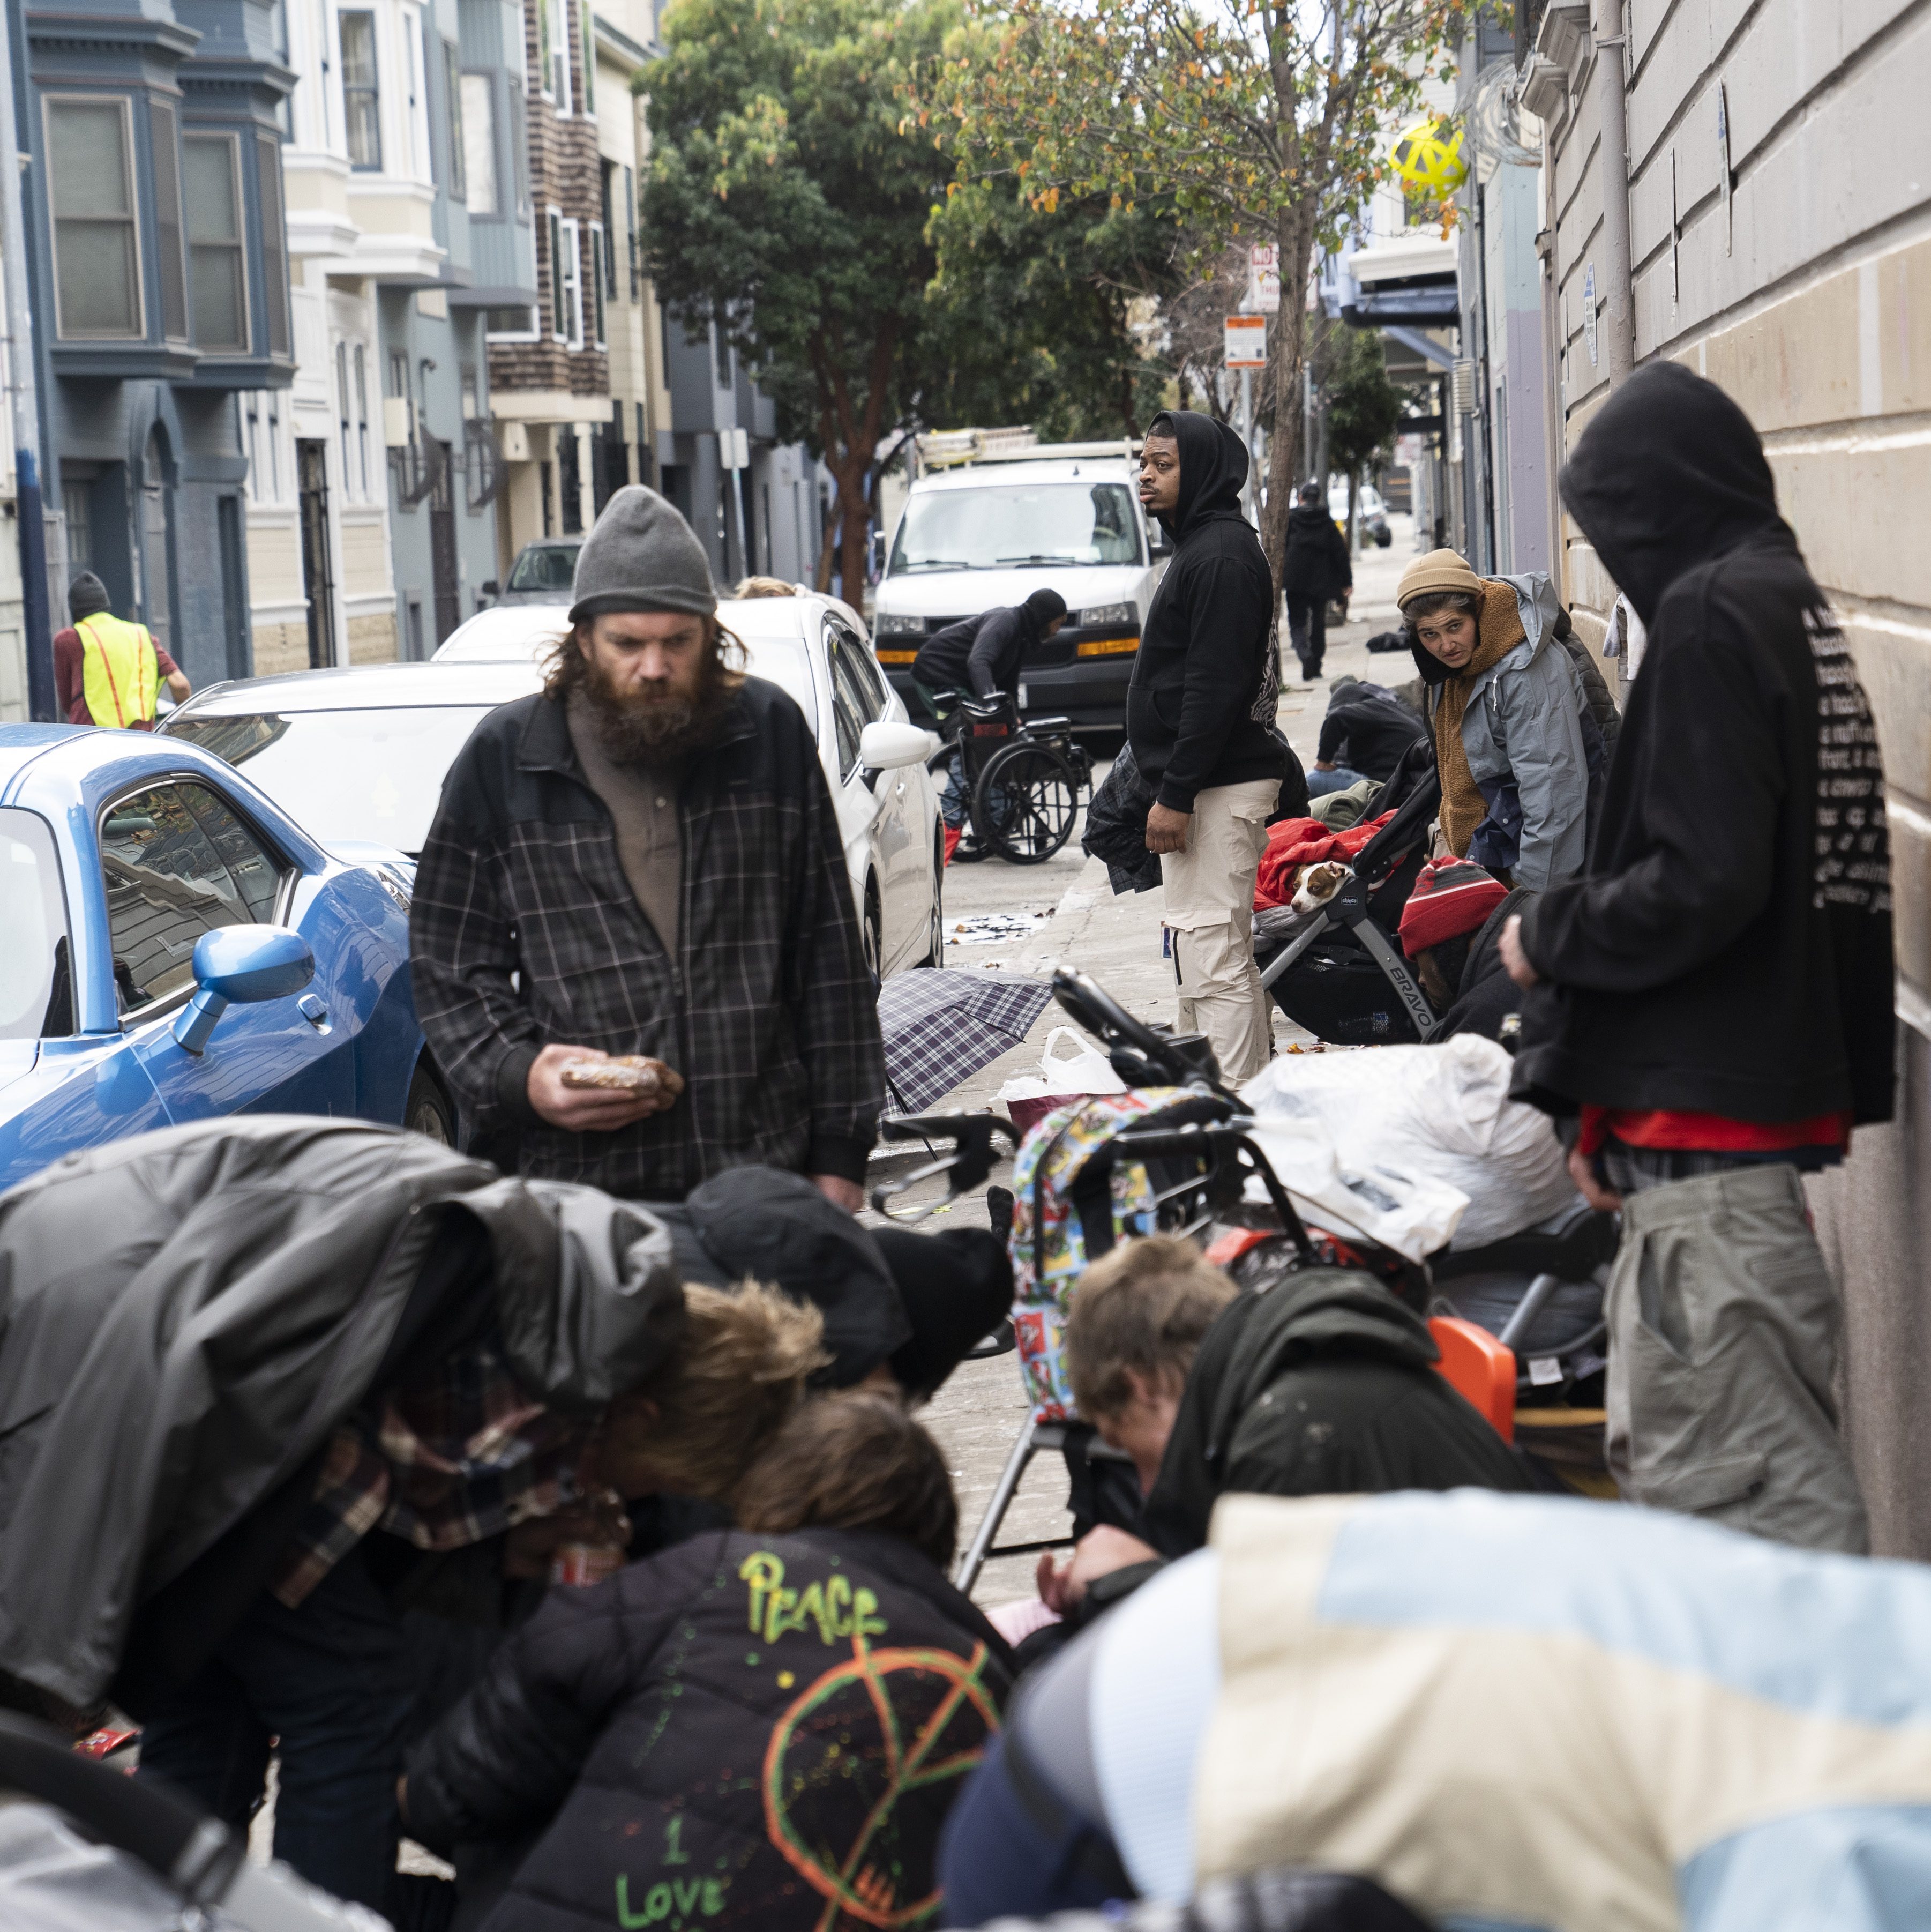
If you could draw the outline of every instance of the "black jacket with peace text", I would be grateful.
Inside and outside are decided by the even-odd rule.
[[[580,1932],[662,1925],[665,1932],[809,1932],[821,1924],[938,1923],[935,1853],[946,1814],[1000,1723],[1012,1672],[1010,1653],[991,1626],[917,1550],[877,1532],[814,1528],[778,1536],[736,1531],[703,1534],[589,1589],[553,1588],[538,1614],[497,1652],[481,1682],[412,1754],[408,1771],[408,1830],[445,1855],[484,1842],[532,1841],[483,1932]]]
[[[1770,1124],[1843,1111],[1868,1122],[1891,1115],[1894,1023],[1889,856],[1879,746],[1870,709],[1837,622],[1777,508],[1772,475],[1748,419],[1719,388],[1679,365],[1662,363],[1640,370],[1596,416],[1562,475],[1565,504],[1648,629],[1648,647],[1628,702],[1586,874],[1534,901],[1523,915],[1523,946],[1544,982],[1525,998],[1515,1090],[1557,1114],[1590,1102],[1617,1109],[1690,1111]]]

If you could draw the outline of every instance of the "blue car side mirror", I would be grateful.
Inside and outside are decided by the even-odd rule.
[[[204,932],[195,945],[192,966],[198,989],[176,1022],[172,1036],[185,1051],[201,1054],[222,1014],[230,1004],[258,1004],[297,993],[311,982],[315,970],[313,951],[301,934],[285,928],[260,924],[244,924]]]

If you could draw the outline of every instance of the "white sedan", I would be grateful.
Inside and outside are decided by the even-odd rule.
[[[166,728],[247,769],[249,777],[331,848],[370,842],[418,854],[435,812],[444,776],[476,723],[493,708],[539,687],[544,660],[568,628],[566,605],[523,604],[485,610],[457,629],[429,664],[397,664],[307,671],[212,686],[175,711]],[[868,963],[876,976],[942,960],[944,842],[937,793],[924,764],[937,741],[910,722],[866,643],[862,622],[841,602],[811,595],[724,602],[719,616],[745,646],[748,670],[784,688],[811,722],[835,804]]]

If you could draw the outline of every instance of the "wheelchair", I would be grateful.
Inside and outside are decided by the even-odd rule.
[[[947,784],[946,818],[961,834],[952,856],[964,862],[994,855],[1015,865],[1037,865],[1054,856],[1068,842],[1077,820],[1081,791],[1091,787],[1090,756],[1074,740],[1069,720],[1062,716],[1021,719],[1015,699],[1003,692],[982,698],[956,692],[934,692],[946,742],[928,762],[928,770]]]

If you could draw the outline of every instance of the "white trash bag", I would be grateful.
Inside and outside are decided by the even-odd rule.
[[[1478,1248],[1536,1226],[1573,1206],[1578,1198],[1561,1144],[1546,1115],[1507,1096],[1513,1061],[1500,1044],[1476,1035],[1460,1035],[1438,1044],[1379,1047],[1353,1054],[1279,1057],[1243,1090],[1240,1097],[1267,1130],[1297,1124],[1318,1126],[1331,1141],[1342,1168],[1387,1168],[1429,1178],[1465,1194],[1469,1204],[1453,1232],[1454,1249]]]
[[[1358,1235],[1418,1262],[1451,1242],[1470,1203],[1465,1192],[1417,1166],[1378,1156],[1357,1159],[1340,1156],[1327,1127],[1317,1119],[1277,1114],[1258,1121],[1250,1137],[1306,1222],[1339,1236]],[[1258,1204],[1270,1198],[1261,1177],[1249,1178],[1243,1198]]]
[[[1072,1099],[1126,1091],[1126,1084],[1114,1070],[1106,1056],[1075,1028],[1062,1024],[1051,1030],[1041,1058],[1039,1074],[1018,1076],[1006,1082],[995,1097],[996,1104],[1005,1108],[1022,1132],[1045,1114]],[[1072,1052],[1063,1054],[1055,1051],[1062,1039],[1072,1043]]]

